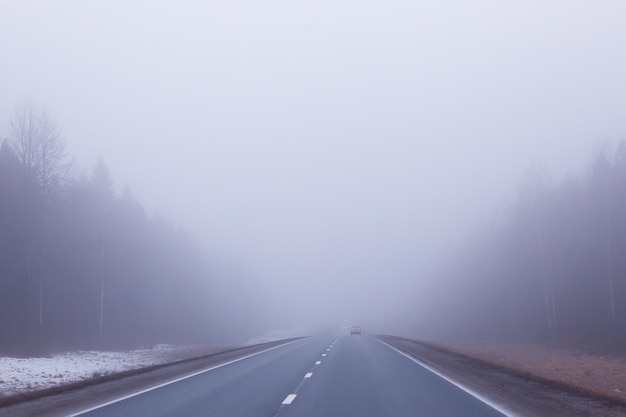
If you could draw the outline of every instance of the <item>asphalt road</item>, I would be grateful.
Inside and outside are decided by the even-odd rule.
[[[386,345],[373,336],[345,336],[336,337],[316,337],[304,339],[284,346],[233,362],[179,381],[91,410],[74,415],[89,417],[112,416],[227,416],[231,417],[246,416],[272,417],[353,416],[437,416],[441,417],[462,416],[503,416],[498,411]]]

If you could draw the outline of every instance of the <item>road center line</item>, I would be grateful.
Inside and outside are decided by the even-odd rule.
[[[307,372],[304,377],[296,388],[296,389],[292,391],[293,393],[288,395],[283,401],[280,405],[288,405],[292,403],[298,394],[297,394],[304,385],[308,379],[309,379],[313,376],[313,372]],[[320,365],[323,361],[319,360],[315,362],[315,366]],[[322,354],[323,357],[327,356],[327,353]],[[279,411],[274,417],[281,413]],[[331,351],[328,348],[327,351]],[[312,371],[316,368],[314,368],[310,371]]]
[[[282,405],[287,405],[291,404],[294,400],[296,398],[297,394],[290,394],[283,400]]]

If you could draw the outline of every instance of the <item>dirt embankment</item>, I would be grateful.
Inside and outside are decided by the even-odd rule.
[[[435,369],[450,378],[507,410],[507,414],[513,416],[554,417],[591,416],[614,417],[626,416],[626,404],[622,387],[625,365],[622,359],[543,348],[538,346],[491,343],[433,344],[391,336],[381,336],[380,339]]]

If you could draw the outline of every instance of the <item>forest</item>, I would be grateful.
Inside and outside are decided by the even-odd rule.
[[[183,229],[160,217],[149,218],[128,189],[117,197],[107,168],[101,160],[90,174],[79,173],[68,153],[56,122],[45,108],[28,103],[17,106],[0,149],[0,308],[0,347],[5,351],[19,351],[89,347],[93,346],[114,348],[171,341],[202,341],[207,339],[207,325],[210,319],[207,299],[209,295],[207,266],[199,248]]]
[[[571,345],[626,346],[626,207],[626,143],[623,139],[612,151],[609,145],[599,146],[592,158],[587,172],[577,176],[571,175],[558,182],[552,181],[545,168],[533,167],[522,183],[516,198],[491,221],[483,223],[452,256],[454,260],[445,269],[437,297],[445,311],[438,312],[448,320],[448,332],[463,337],[508,337],[529,340],[557,342]]]
[[[148,216],[128,188],[117,194],[109,172],[101,159],[90,173],[79,172],[67,151],[55,119],[44,108],[27,103],[16,106],[0,145],[0,350],[15,351],[96,347],[120,348],[167,342],[202,342],[224,336],[235,329],[242,334],[263,331],[255,320],[255,308],[237,295],[245,293],[226,277],[217,279],[198,244],[182,228],[159,216]],[[542,168],[532,170],[520,187],[516,198],[496,217],[476,228],[473,234],[443,257],[446,261],[430,290],[422,292],[416,283],[414,293],[428,298],[430,324],[441,334],[468,338],[507,337],[575,344],[595,342],[626,346],[626,147],[626,141],[619,142],[613,151],[602,147],[593,156],[588,172],[553,182]],[[245,316],[235,317],[242,308],[247,311]],[[415,310],[412,317],[426,315]],[[418,333],[407,328],[408,335]]]

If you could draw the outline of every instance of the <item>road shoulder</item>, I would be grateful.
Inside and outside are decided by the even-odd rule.
[[[557,384],[514,371],[432,345],[414,340],[391,336],[377,336],[380,340],[429,366],[448,378],[511,411],[511,416],[562,417],[577,415],[614,417],[623,416],[626,404],[620,401],[591,394],[561,384]]]

